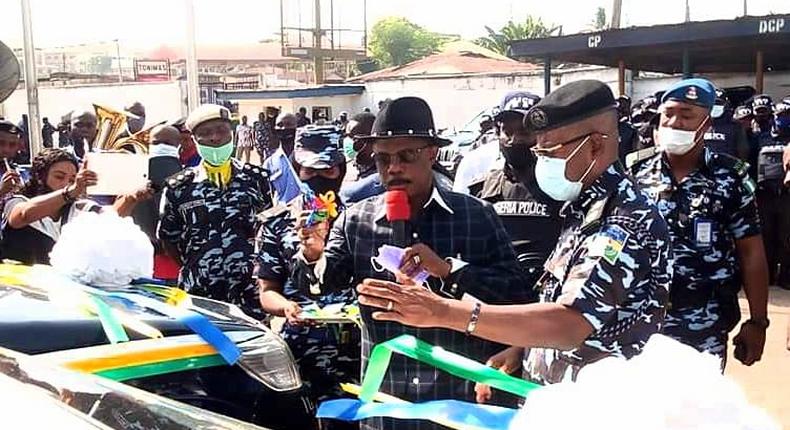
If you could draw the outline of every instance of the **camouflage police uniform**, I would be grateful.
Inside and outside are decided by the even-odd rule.
[[[725,358],[728,332],[734,328],[740,317],[737,296],[741,283],[734,241],[761,234],[754,192],[756,188],[749,176],[748,164],[729,156],[705,148],[698,168],[678,183],[675,179],[664,155],[659,154],[635,167],[637,182],[657,204],[668,225],[674,253],[674,275],[670,292],[670,302],[663,333],[700,350]]]
[[[249,315],[262,319],[257,288],[253,279],[254,241],[256,225],[256,215],[266,209],[271,202],[267,172],[250,164],[244,164],[234,159],[231,162],[232,174],[229,183],[220,188],[208,180],[205,170],[201,167],[187,169],[169,179],[163,195],[158,235],[160,239],[175,246],[181,258],[182,266],[179,276],[179,284],[190,293],[239,305]]]
[[[286,323],[283,327],[282,336],[289,346],[299,366],[303,382],[310,392],[310,398],[315,402],[346,396],[338,384],[345,382],[355,382],[359,380],[361,346],[360,341],[360,330],[352,324],[334,324],[311,326],[299,326]],[[255,274],[257,278],[277,282],[283,286],[283,296],[303,308],[315,304],[322,308],[328,305],[340,303],[351,304],[356,302],[351,289],[342,289],[331,292],[320,292],[313,294],[305,285],[302,289],[290,280],[300,241],[296,229],[296,219],[290,207],[281,206],[267,212],[256,239],[256,265]]]
[[[575,377],[583,366],[609,356],[631,357],[639,353],[651,335],[659,331],[663,321],[671,276],[671,252],[666,225],[654,204],[637,189],[632,179],[626,175],[619,163],[611,166],[574,201],[567,204],[561,211],[564,218],[563,230],[556,248],[545,264],[545,273],[538,285],[542,292],[541,302],[562,304],[579,312],[593,328],[593,332],[579,347],[566,351],[538,348],[531,349],[525,363],[526,377],[541,383],[554,383]]]

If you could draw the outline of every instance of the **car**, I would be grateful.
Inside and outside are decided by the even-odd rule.
[[[274,429],[311,428],[314,422],[311,408],[304,395],[298,370],[289,348],[279,336],[259,321],[251,318],[231,304],[189,295],[178,289],[162,285],[132,285],[113,289],[83,286],[56,274],[47,266],[25,266],[2,264],[0,268],[0,347],[30,355],[41,362],[103,377],[158,395],[241,420]],[[216,348],[218,336],[224,339],[229,349],[240,352],[237,363],[231,364]],[[117,316],[127,340],[113,337],[121,335],[108,329],[113,316]],[[86,313],[97,297],[105,305]],[[179,297],[178,306],[165,303]]]
[[[267,430],[261,427],[168,399],[104,378],[74,372],[49,365],[36,358],[0,347],[0,427],[7,429],[37,429],[56,428],[62,430],[178,430],[210,428],[220,430]]]
[[[448,171],[452,175],[454,175],[460,161],[466,153],[477,147],[479,142],[483,139],[488,139],[495,137],[493,129],[482,126],[487,122],[491,123],[495,113],[492,109],[481,111],[461,128],[450,132],[444,130],[441,134],[441,136],[452,141],[452,143],[440,149],[437,159],[438,163]]]

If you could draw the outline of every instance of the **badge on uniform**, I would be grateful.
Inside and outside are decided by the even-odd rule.
[[[588,252],[590,257],[601,257],[606,261],[614,265],[617,261],[630,234],[621,227],[616,225],[609,225],[604,228],[596,237],[593,241]]]
[[[696,246],[702,248],[710,247],[712,244],[712,238],[713,222],[709,220],[703,219],[696,219],[694,223],[694,234]]]

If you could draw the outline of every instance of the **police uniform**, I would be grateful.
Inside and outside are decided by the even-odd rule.
[[[355,382],[359,380],[361,348],[361,332],[355,324],[295,325],[285,322],[281,335],[288,345],[299,367],[301,377],[313,406],[325,400],[347,396],[340,387],[340,383]],[[352,289],[343,289],[327,292],[312,290],[306,285],[300,285],[291,280],[300,243],[296,227],[298,214],[302,209],[302,199],[294,199],[288,206],[280,205],[264,213],[263,222],[256,239],[256,259],[255,278],[278,283],[282,288],[282,296],[288,300],[296,303],[303,309],[313,305],[323,308],[330,305],[349,305],[356,302]],[[294,161],[300,165],[311,169],[322,170],[342,165],[345,161],[337,143],[342,133],[335,126],[317,127],[308,125],[298,132],[293,153]],[[311,179],[304,182],[316,193],[327,193],[327,184],[322,178],[318,184]],[[331,428],[354,428],[352,424],[332,421],[326,424]],[[334,192],[339,188],[341,177],[330,190]]]
[[[671,252],[666,224],[649,198],[638,190],[632,178],[626,174],[619,163],[614,163],[574,200],[566,203],[561,212],[563,218],[562,233],[554,251],[545,264],[545,272],[539,283],[542,302],[562,304],[579,312],[593,329],[591,335],[578,347],[565,351],[532,347],[526,359],[524,367],[527,378],[543,383],[553,383],[576,377],[582,367],[603,358],[612,356],[629,358],[639,353],[651,335],[658,331],[663,321],[672,269],[670,263]],[[562,87],[549,95],[527,115],[527,119],[538,132],[571,123],[607,109],[613,109],[614,99],[609,88],[599,81],[577,81]]]
[[[693,347],[722,357],[726,355],[727,336],[741,318],[736,297],[742,283],[739,273],[735,241],[760,234],[760,229],[754,192],[754,185],[750,178],[748,164],[729,156],[704,148],[698,168],[679,182],[675,180],[665,155],[659,154],[635,167],[634,171],[638,183],[657,203],[662,216],[667,220],[674,253],[674,275],[670,292],[670,302],[663,333]]]
[[[168,179],[163,193],[158,238],[175,246],[181,258],[182,265],[179,275],[179,284],[190,293],[239,305],[245,312],[255,317],[262,318],[257,288],[252,277],[253,268],[256,215],[270,206],[271,200],[267,173],[261,168],[232,159],[230,179],[224,186],[220,187],[210,180],[204,166],[189,168]]]

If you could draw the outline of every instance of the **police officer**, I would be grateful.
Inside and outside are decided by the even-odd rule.
[[[617,100],[617,107],[619,118],[618,129],[618,133],[620,141],[619,148],[619,160],[625,165],[627,154],[637,149],[639,140],[636,128],[632,125],[631,110],[631,106],[632,102],[630,97],[626,95],[620,95]]]
[[[741,318],[736,295],[743,284],[748,299],[751,318],[742,324],[740,332],[735,338],[736,358],[748,366],[759,360],[762,354],[767,326],[767,270],[755,200],[754,185],[748,175],[748,166],[743,162],[727,155],[713,152],[701,142],[710,122],[710,113],[715,97],[713,85],[705,79],[688,79],[673,85],[663,96],[660,122],[655,141],[662,152],[636,167],[635,173],[638,183],[656,202],[669,227],[674,256],[674,276],[670,290],[670,304],[662,332],[699,350],[719,356],[724,366],[729,332]]]
[[[539,188],[535,178],[535,165],[536,159],[530,149],[535,143],[535,135],[525,127],[523,119],[528,110],[541,100],[539,96],[526,92],[511,92],[506,95],[500,104],[499,113],[494,117],[499,133],[499,147],[504,160],[504,166],[486,173],[474,180],[470,186],[470,195],[492,203],[497,213],[501,218],[511,240],[522,269],[527,273],[527,283],[531,286],[535,284],[542,273],[543,264],[553,249],[560,232],[561,224],[559,213],[562,203],[550,198]],[[537,291],[534,298],[537,301]]]
[[[182,264],[178,281],[189,293],[236,304],[252,316],[261,317],[257,289],[252,279],[256,214],[270,206],[269,184],[266,171],[249,164],[243,164],[232,158],[233,146],[230,111],[222,105],[205,104],[193,111],[187,119],[186,126],[192,133],[198,151],[203,160],[200,166],[187,169],[168,179],[163,195],[158,235],[169,254]]]
[[[746,130],[738,123],[733,120],[733,113],[726,98],[725,94],[721,89],[716,89],[716,98],[710,114],[712,122],[710,128],[704,135],[704,139],[705,145],[715,152],[724,153],[730,156],[746,161],[748,161],[749,144],[747,139]]]
[[[550,383],[575,378],[581,367],[605,357],[631,357],[639,353],[650,336],[657,332],[662,322],[671,274],[667,226],[653,203],[637,189],[618,161],[618,119],[611,90],[602,81],[582,80],[567,84],[550,94],[529,111],[525,120],[537,134],[536,179],[541,189],[555,199],[565,201],[563,230],[554,252],[545,265],[546,271],[540,282],[543,303],[505,306],[483,304],[474,300],[463,301],[443,298],[420,286],[396,284],[367,279],[358,287],[360,303],[382,309],[373,318],[413,326],[446,328],[510,345],[531,348],[526,362],[527,376],[536,381]],[[506,359],[491,360],[496,367],[520,358],[517,353]]]
[[[779,198],[778,207],[773,210],[782,214],[778,218],[778,230],[777,234],[780,248],[780,270],[777,283],[781,288],[790,290],[790,215],[790,172],[790,97],[776,105],[774,110],[775,116],[773,134],[776,144],[783,146],[783,187]]]
[[[309,391],[308,395],[315,407],[321,401],[344,396],[339,383],[357,381],[359,376],[361,344],[359,331],[353,324],[311,325],[306,323],[301,314],[305,307],[350,304],[355,301],[351,289],[323,293],[300,287],[290,280],[300,241],[296,226],[300,220],[299,215],[303,207],[301,199],[295,199],[287,206],[278,206],[266,212],[256,240],[257,253],[255,274],[260,291],[260,300],[263,310],[272,315],[287,318],[281,333],[297,361],[302,379]],[[295,167],[301,180],[317,195],[332,193],[337,195],[346,172],[345,158],[337,146],[342,132],[334,126],[319,127],[308,125],[298,131],[293,154]],[[350,423],[330,422],[331,428],[351,428]]]

